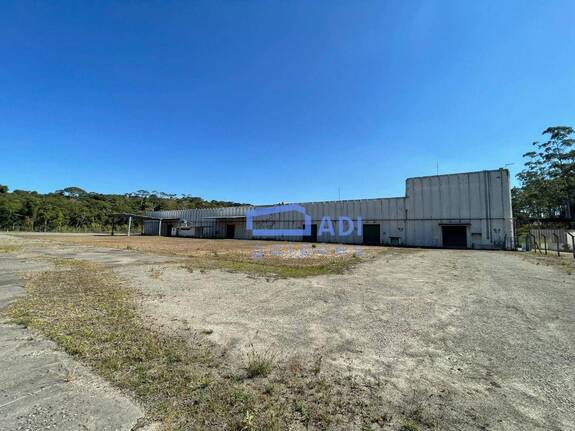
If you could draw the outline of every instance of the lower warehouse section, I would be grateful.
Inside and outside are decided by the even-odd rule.
[[[172,235],[203,238],[260,239],[374,245],[411,246],[489,249],[513,248],[513,228],[509,172],[503,168],[496,170],[412,178],[406,180],[406,197],[316,202],[267,206],[237,206],[231,207],[149,212],[147,216],[171,220],[159,229],[157,220],[146,220],[144,224],[144,234],[155,235]],[[249,216],[257,210],[267,215],[248,223]],[[300,233],[285,237],[286,231]]]

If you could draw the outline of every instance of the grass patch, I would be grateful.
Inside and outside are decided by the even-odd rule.
[[[21,248],[21,246],[17,245],[0,245],[0,253],[13,253],[19,251]]]
[[[150,254],[174,257],[185,259],[184,266],[191,271],[197,270],[202,271],[218,269],[226,271],[244,273],[255,276],[282,278],[299,278],[330,274],[342,274],[350,270],[360,262],[368,261],[377,256],[386,255],[411,254],[420,251],[415,249],[388,247],[362,247],[358,249],[359,255],[355,255],[355,246],[342,244],[316,244],[246,240],[203,239],[197,238],[140,236],[105,236],[27,235],[26,238],[43,240],[62,245],[74,244],[98,247],[105,247],[137,251]],[[342,253],[338,254],[338,247],[342,248]],[[262,256],[254,257],[261,252]]]
[[[553,266],[558,268],[570,275],[575,274],[575,260],[572,256],[572,254],[559,256],[556,255],[556,252],[548,252],[549,254],[545,255],[535,251],[523,253],[524,258],[538,265],[542,264],[548,266]]]
[[[402,424],[401,430],[404,431],[420,431],[419,427],[417,425],[414,421],[410,420],[406,420],[408,421],[404,421]]]
[[[360,259],[345,256],[323,261],[306,262],[302,259],[295,261],[282,261],[279,259],[269,259],[260,261],[256,261],[236,256],[219,256],[215,257],[191,257],[190,262],[184,265],[189,270],[212,270],[217,269],[232,272],[244,273],[255,276],[269,276],[281,278],[298,278],[322,275],[327,274],[342,274],[348,271],[360,261]]]
[[[92,367],[94,371],[122,390],[130,392],[145,408],[149,421],[160,421],[165,429],[240,430],[329,429],[369,428],[374,424],[381,426],[387,422],[386,404],[382,398],[383,389],[379,381],[369,382],[350,376],[326,376],[321,373],[321,361],[299,361],[295,359],[280,361],[268,353],[253,353],[245,370],[234,370],[225,354],[198,332],[185,337],[163,333],[150,328],[140,317],[134,292],[102,266],[76,261],[60,261],[55,270],[32,275],[27,284],[27,295],[19,299],[8,308],[7,313],[16,322],[40,332],[56,342],[67,352]]]
[[[188,255],[188,261],[182,266],[191,271],[197,270],[204,271],[217,269],[232,272],[244,273],[255,276],[283,278],[300,278],[332,274],[336,275],[348,272],[360,263],[367,262],[382,256],[390,256],[416,253],[421,250],[404,248],[382,248],[375,250],[371,250],[367,253],[359,255],[349,252],[339,255],[334,255],[303,257],[294,257],[288,258],[271,256],[267,255],[256,258],[244,255],[231,253],[220,253],[214,252],[210,255]]]

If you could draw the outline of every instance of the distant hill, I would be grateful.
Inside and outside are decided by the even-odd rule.
[[[142,213],[148,211],[196,208],[204,208],[243,205],[235,202],[208,200],[197,197],[185,195],[175,195],[162,192],[141,190],[123,195],[88,192],[78,187],[70,187],[50,193],[42,194],[31,191],[15,190],[10,192],[7,186],[0,185],[0,230],[52,231],[104,231],[110,228],[109,214],[116,212]]]

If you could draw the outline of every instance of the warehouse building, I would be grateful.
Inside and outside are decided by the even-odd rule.
[[[513,227],[509,171],[505,169],[411,178],[406,180],[405,197],[331,201],[269,206],[239,206],[235,207],[148,212],[147,216],[157,218],[144,221],[144,234],[206,238],[262,239],[376,245],[493,249],[513,248]]]

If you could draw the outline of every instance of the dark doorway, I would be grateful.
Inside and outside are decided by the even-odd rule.
[[[312,224],[311,227],[310,235],[308,236],[303,236],[302,240],[305,242],[317,242],[317,224]],[[302,228],[305,229],[305,225],[304,224]]]
[[[368,245],[380,245],[380,224],[363,224],[363,244]]]
[[[172,235],[172,229],[173,225],[169,223],[163,223],[162,226],[162,236],[171,237]]]
[[[442,226],[442,231],[443,247],[450,248],[467,248],[467,227],[454,225],[455,226]]]
[[[235,238],[235,225],[233,224],[227,224],[226,227],[226,237],[227,239],[231,239]]]

